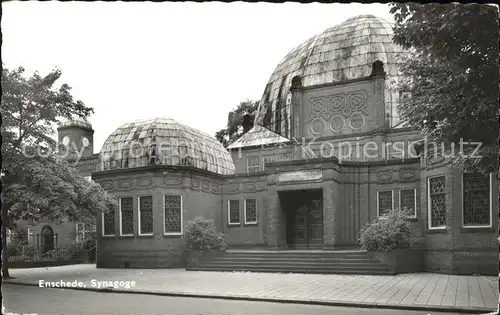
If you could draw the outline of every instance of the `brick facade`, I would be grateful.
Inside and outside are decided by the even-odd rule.
[[[182,235],[164,235],[164,204],[163,199],[165,195],[182,196],[182,224],[201,216],[213,220],[220,228],[223,220],[221,211],[222,207],[222,182],[218,175],[183,169],[172,170],[159,167],[146,167],[146,169],[132,172],[110,171],[95,173],[93,179],[119,198],[133,197],[133,236],[120,236],[119,210],[115,212],[115,232],[113,236],[103,236],[102,217],[98,218],[98,245],[97,266],[104,268],[116,268],[125,267],[138,268],[175,267],[180,265],[184,249],[184,241]],[[139,235],[138,216],[138,196],[153,196],[153,235]]]
[[[463,170],[444,159],[426,160],[417,156],[412,148],[412,143],[422,139],[422,135],[409,128],[392,128],[388,111],[394,110],[384,103],[385,83],[384,77],[376,76],[347,82],[296,89],[291,94],[292,113],[294,117],[291,130],[303,148],[290,141],[286,143],[243,147],[230,151],[236,174],[221,175],[189,166],[153,165],[96,172],[92,172],[93,179],[118,197],[133,197],[133,236],[120,236],[119,224],[120,216],[115,212],[115,232],[113,236],[104,236],[102,217],[97,217],[98,237],[97,267],[116,268],[156,268],[181,266],[185,245],[183,235],[164,235],[163,195],[182,195],[182,225],[198,216],[213,219],[218,229],[226,235],[228,243],[232,248],[252,248],[285,249],[291,245],[287,237],[287,224],[286,193],[313,189],[322,192],[322,248],[329,250],[358,246],[359,231],[364,225],[377,217],[384,207],[400,208],[401,191],[414,191],[415,217],[410,219],[424,234],[424,270],[451,274],[496,274],[498,267],[497,217],[498,201],[498,185],[495,175],[491,181],[492,210],[491,227],[463,228],[462,181]],[[343,127],[335,132],[330,128],[311,134],[315,118],[327,113],[328,122],[335,118],[324,110],[342,105],[334,102],[336,98],[342,98],[357,107],[343,109],[344,119],[350,124],[354,113],[362,112],[364,124],[361,128]],[[437,175],[445,176],[444,196],[446,225],[443,229],[429,229],[429,217],[428,178]],[[138,200],[139,196],[153,196],[153,235],[142,236],[138,232]],[[252,200],[256,206],[256,220],[250,223],[245,222],[245,200]],[[86,176],[97,164],[97,156],[81,160],[79,167]],[[401,143],[403,150],[399,156],[385,146],[389,143]],[[231,209],[240,222],[229,222],[230,202],[239,207]],[[381,192],[390,192],[390,197],[382,205],[378,197]],[[344,143],[352,145],[347,154],[338,146]],[[372,151],[369,156],[367,148],[369,144]]]

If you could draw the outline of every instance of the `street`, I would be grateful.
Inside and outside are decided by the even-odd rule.
[[[187,314],[248,315],[276,315],[280,314],[295,315],[313,314],[324,315],[338,314],[345,315],[363,314],[382,315],[424,315],[429,314],[436,315],[453,314],[422,311],[413,311],[369,309],[307,305],[258,302],[212,299],[201,299],[118,293],[102,293],[64,289],[54,289],[8,284],[3,284],[4,305],[8,313],[34,314],[87,314],[91,315],[98,314]]]

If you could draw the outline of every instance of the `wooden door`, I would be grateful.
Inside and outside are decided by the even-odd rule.
[[[321,195],[320,198],[316,197],[311,200],[308,205],[307,235],[308,239],[307,240],[308,248],[316,247],[323,244],[323,211],[322,200]]]
[[[299,249],[314,248],[320,248],[323,243],[323,215],[322,198],[321,194],[311,194],[310,192],[300,193],[300,196],[294,200],[295,202],[290,204],[290,221],[288,237],[290,247]]]

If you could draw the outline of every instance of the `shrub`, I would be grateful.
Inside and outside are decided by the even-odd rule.
[[[373,251],[389,251],[393,249],[411,247],[422,242],[423,239],[420,232],[408,221],[409,212],[405,209],[402,211],[395,209],[389,211],[382,216],[370,222],[363,227],[360,232],[360,236],[358,240],[360,242],[362,249]]]
[[[11,257],[16,256],[18,256],[22,254],[22,245],[18,243],[10,242],[7,246],[8,255]]]
[[[10,231],[10,240],[7,244],[7,248],[9,256],[18,256],[22,254],[23,248],[23,247],[27,245],[28,241],[27,240],[27,232],[21,228],[19,227],[13,227]]]
[[[187,249],[192,250],[226,249],[227,247],[226,239],[224,234],[217,231],[214,221],[205,219],[202,217],[198,217],[193,220],[186,223],[186,228],[185,239],[186,241]]]
[[[25,258],[25,260],[34,260],[35,258],[35,253],[36,251],[34,246],[33,245],[23,246],[22,252]]]
[[[10,242],[14,244],[25,245],[29,244],[28,243],[28,237],[27,230],[22,228],[23,227],[16,226],[11,229]]]

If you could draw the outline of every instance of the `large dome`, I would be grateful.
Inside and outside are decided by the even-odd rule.
[[[373,63],[378,60],[384,64],[388,85],[395,85],[398,73],[397,66],[397,55],[405,51],[392,41],[393,33],[391,24],[383,19],[370,15],[362,15],[351,18],[340,24],[332,27],[302,43],[286,55],[274,71],[267,84],[256,117],[256,122],[265,126],[285,136],[289,136],[290,118],[286,100],[293,78],[299,75],[303,87],[339,82],[359,78],[368,77],[371,73]],[[388,86],[385,95],[386,105],[396,102],[394,94],[389,91],[393,90]],[[398,116],[395,109],[392,116]]]
[[[142,120],[122,125],[109,136],[102,147],[99,157],[99,170],[124,169],[156,164],[167,165],[186,165],[224,175],[233,174],[235,169],[232,159],[228,151],[214,138],[207,134],[179,123],[169,118],[158,118],[147,120]]]

